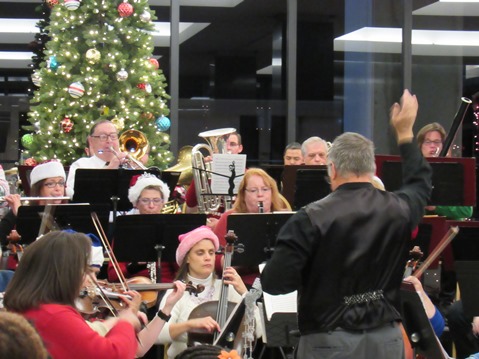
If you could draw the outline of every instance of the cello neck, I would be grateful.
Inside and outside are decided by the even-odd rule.
[[[223,283],[221,287],[217,310],[216,321],[222,329],[225,323],[226,323],[228,306],[229,285],[224,284],[224,277],[223,279]],[[225,269],[231,266],[234,249],[234,244],[238,237],[234,234],[234,231],[229,230],[225,237],[227,243],[225,248],[223,270],[224,274]],[[214,341],[216,341],[218,332],[214,332]]]

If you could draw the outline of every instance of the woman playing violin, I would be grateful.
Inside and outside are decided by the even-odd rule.
[[[164,204],[169,199],[170,191],[167,185],[155,176],[146,172],[145,174],[138,176],[132,177],[131,185],[129,190],[128,197],[134,208],[128,214],[134,215],[137,214],[161,214]],[[128,278],[135,276],[143,276],[149,278],[151,277],[146,263],[127,262],[119,262],[120,269],[125,277]],[[174,274],[177,269],[175,263],[161,262],[161,278],[162,282],[173,282],[174,278]],[[110,262],[108,269],[108,279],[113,282],[118,281],[118,276]]]
[[[65,184],[66,176],[62,163],[55,161],[50,161],[38,165],[33,168],[30,174],[30,194],[34,197],[60,197],[65,196]],[[5,197],[5,200],[10,208],[10,211],[4,216],[0,222],[0,239],[2,247],[6,246],[10,236],[18,236],[15,229],[18,209],[21,205],[21,197],[17,194],[12,194]],[[63,200],[41,200],[33,204],[38,205],[44,205],[48,203],[55,204],[61,203]],[[9,269],[15,269],[16,265],[13,261],[9,261]]]
[[[205,289],[196,297],[185,294],[174,307],[171,313],[171,318],[163,328],[157,340],[159,344],[171,343],[167,353],[169,358],[174,358],[187,347],[187,333],[194,329],[205,329],[209,332],[220,331],[219,325],[211,316],[193,319],[189,319],[190,314],[195,307],[202,303],[213,300],[218,300],[221,291],[222,281],[215,278],[214,270],[215,260],[215,253],[219,246],[218,238],[208,226],[202,226],[178,237],[180,242],[176,252],[176,259],[180,268],[177,276],[178,280],[190,281],[195,285],[204,285]],[[235,269],[230,267],[225,269],[223,276],[225,284],[233,286],[234,290],[228,290],[228,300],[232,302],[237,303],[241,301],[241,297],[247,290],[241,278],[237,273]]]
[[[63,358],[75,359],[92,358],[133,358],[137,355],[138,345],[136,333],[141,329],[137,311],[140,301],[138,292],[126,292],[132,299],[125,299],[129,307],[120,312],[117,321],[104,338],[91,329],[75,308],[75,301],[89,271],[89,264],[91,252],[91,240],[83,234],[55,231],[41,237],[27,248],[14,276],[5,293],[4,304],[7,310],[21,314],[31,321],[42,338],[52,359]],[[160,317],[148,326],[152,330],[139,332],[138,339],[144,347],[152,344],[164,322]],[[174,294],[165,300],[164,313],[168,313],[178,298],[182,296],[183,287],[179,286]]]

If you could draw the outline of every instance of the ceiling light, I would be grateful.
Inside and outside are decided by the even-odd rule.
[[[452,31],[418,30],[412,30],[412,55],[435,56],[479,56],[479,31]],[[341,51],[364,52],[379,53],[401,53],[402,31],[400,28],[376,28],[366,27],[334,39],[334,51]]]

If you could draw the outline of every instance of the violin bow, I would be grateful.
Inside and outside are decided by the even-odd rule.
[[[108,241],[100,221],[96,213],[97,212],[91,212],[91,218],[104,247],[107,249],[107,254],[118,277],[124,291],[129,290],[128,286],[126,282],[126,279],[120,269],[118,263],[111,247]]]
[[[446,247],[458,233],[460,229],[456,226],[452,226],[444,236],[436,247],[421,265],[412,275],[419,279],[422,275],[432,263],[443,251]]]

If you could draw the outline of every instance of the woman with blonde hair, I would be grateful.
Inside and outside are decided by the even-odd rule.
[[[224,246],[226,243],[224,238],[227,232],[227,218],[232,213],[267,213],[291,210],[290,206],[280,193],[277,186],[276,181],[263,170],[258,168],[250,168],[245,173],[239,187],[236,200],[232,209],[222,214],[214,230],[220,241],[220,245]],[[246,285],[251,285],[258,274],[257,269],[247,268],[237,268]],[[217,271],[221,269],[221,257],[218,257],[216,265]]]

